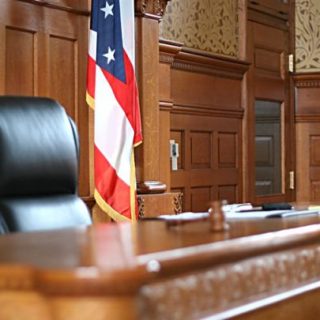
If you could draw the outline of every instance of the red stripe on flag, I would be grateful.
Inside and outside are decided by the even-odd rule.
[[[94,59],[89,55],[88,54],[87,71],[87,91],[92,98],[96,97],[95,96],[95,90],[96,72],[96,63]]]
[[[105,70],[101,69],[104,75],[109,83],[118,102],[124,111],[133,129],[135,134],[133,143],[135,144],[142,141],[141,122],[139,103],[138,96],[138,92],[135,80],[135,76],[133,67],[125,51],[124,52],[124,61],[126,73],[126,83],[124,83],[118,79]]]
[[[130,200],[130,187],[117,176],[117,173],[97,147],[95,145],[94,152],[95,174],[95,184],[96,188],[101,196],[105,201],[108,204],[116,211],[120,214],[130,219],[131,219]]]

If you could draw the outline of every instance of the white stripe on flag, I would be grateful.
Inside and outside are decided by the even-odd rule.
[[[130,186],[130,163],[133,139],[134,134],[133,129],[124,112],[120,105],[118,103],[108,82],[104,76],[100,68],[97,65],[96,70],[95,110],[95,144],[116,171],[118,176],[126,183]]]
[[[122,37],[124,50],[127,54],[130,60],[133,67],[134,69],[135,62],[134,47],[135,49],[134,27],[134,1],[122,0],[120,0],[121,23],[122,31]]]
[[[89,35],[89,55],[95,62],[96,60],[96,56],[97,38],[97,32],[90,30]]]

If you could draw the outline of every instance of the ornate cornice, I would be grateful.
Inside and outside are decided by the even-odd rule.
[[[152,15],[161,18],[164,14],[167,4],[169,0],[135,0],[135,9],[136,15],[140,16],[143,15]]]
[[[295,83],[295,86],[298,88],[319,88],[320,86],[320,73],[318,72],[316,73],[301,73],[295,74],[293,78]]]

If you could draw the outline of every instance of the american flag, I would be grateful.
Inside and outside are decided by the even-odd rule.
[[[134,70],[134,5],[133,0],[92,0],[92,4],[87,76],[87,103],[94,108],[95,116],[94,145],[95,183],[95,198],[98,205],[116,221],[135,220],[137,215],[135,170],[133,148],[142,141],[141,126],[138,95]]]

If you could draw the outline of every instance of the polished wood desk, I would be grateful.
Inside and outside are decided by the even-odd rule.
[[[311,216],[303,218],[269,219],[254,221],[235,221],[230,223],[230,231],[211,234],[207,222],[198,222],[181,226],[168,228],[164,222],[154,221],[143,221],[134,226],[126,223],[98,225],[81,229],[8,235],[0,237],[0,319],[66,320],[169,319],[220,319],[320,319],[320,218]]]

